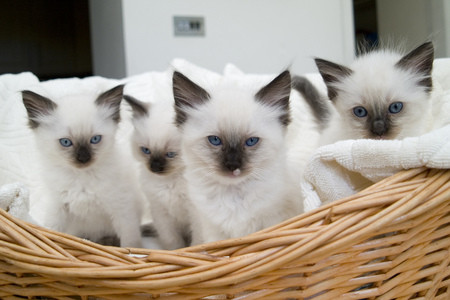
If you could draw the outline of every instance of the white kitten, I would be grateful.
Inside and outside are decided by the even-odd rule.
[[[182,161],[180,148],[181,144],[181,137],[174,122],[175,116],[172,93],[168,93],[168,97],[163,97],[152,103],[142,102],[125,94],[124,99],[132,106],[134,131],[132,137],[132,152],[140,163],[140,179],[143,190],[150,204],[152,218],[163,248],[171,250],[189,246],[190,238],[190,224],[188,210],[189,204],[186,193],[186,184],[183,175],[184,165]]]
[[[431,42],[427,42],[405,55],[389,50],[381,50],[369,52],[359,57],[353,64],[348,67],[321,59],[316,58],[316,64],[328,88],[328,95],[335,110],[321,140],[322,145],[345,139],[401,139],[411,136],[417,136],[427,132],[430,128],[430,121],[431,107],[430,92],[432,88],[431,74],[433,62],[434,50]]]
[[[300,210],[301,201],[295,202],[290,192],[291,182],[287,170],[285,136],[290,119],[289,98],[291,87],[290,73],[286,70],[264,87],[244,86],[230,79],[224,81],[206,90],[196,84],[179,72],[173,73],[173,86],[177,124],[182,133],[182,145],[181,149],[186,167],[185,177],[188,183],[188,194],[193,204],[192,213],[193,244],[197,244],[247,235],[295,216]]]
[[[31,214],[41,225],[56,230],[96,241],[106,236],[118,235],[121,246],[141,247],[139,194],[126,158],[121,152],[115,141],[116,132],[120,118],[120,106],[124,86],[118,86],[103,93],[96,98],[88,94],[64,96],[54,101],[30,91],[22,91],[23,101],[29,117],[29,125],[33,130],[41,160],[41,183],[37,191],[31,191]]]

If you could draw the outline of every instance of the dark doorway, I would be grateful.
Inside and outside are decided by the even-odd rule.
[[[70,77],[83,77],[92,75],[92,65],[88,0],[0,0],[0,74],[9,73],[18,73],[26,71],[32,72],[41,80]]]
[[[377,11],[376,4],[376,0],[353,0],[354,19],[355,31],[355,36],[356,54],[359,55],[359,47],[363,47],[364,49],[371,48],[377,48],[379,40],[378,34]]]

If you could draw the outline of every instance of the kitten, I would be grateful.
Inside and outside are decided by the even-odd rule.
[[[173,98],[170,93],[168,99],[162,98],[153,103],[143,102],[125,94],[124,99],[130,104],[133,114],[132,122],[134,126],[134,131],[132,135],[132,152],[140,163],[140,176],[142,188],[150,204],[152,219],[161,244],[164,249],[171,250],[189,246],[190,234],[190,226],[185,181],[183,177],[184,166],[182,161],[180,149],[181,137],[174,122]]]
[[[320,144],[327,144],[346,139],[402,139],[406,137],[421,135],[429,130],[431,109],[430,94],[432,87],[431,75],[434,55],[434,50],[432,42],[426,42],[405,55],[389,50],[381,50],[369,52],[360,56],[353,64],[348,67],[318,58],[314,59],[328,90],[328,95],[335,110],[323,135]]]
[[[193,244],[197,244],[244,236],[280,222],[294,216],[299,212],[301,203],[291,199],[290,190],[292,184],[287,174],[285,135],[291,120],[289,102],[291,87],[291,74],[287,70],[259,90],[254,87],[241,86],[238,81],[224,81],[206,90],[195,83],[178,71],[173,73],[173,89],[175,101],[176,121],[182,135],[181,149],[185,166],[185,176],[188,186],[188,194],[192,204],[192,234]]]
[[[38,190],[31,192],[31,214],[42,226],[99,242],[103,237],[117,235],[120,239],[120,246],[141,247],[139,194],[127,161],[123,155],[115,140],[116,131],[120,120],[120,106],[124,86],[120,85],[101,94],[94,100],[90,94],[69,95],[54,101],[31,91],[22,91],[23,102],[28,114],[29,124],[34,134],[41,161],[41,183]]]

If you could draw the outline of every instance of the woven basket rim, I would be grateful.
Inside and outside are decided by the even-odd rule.
[[[450,246],[450,234],[444,226],[450,219],[446,210],[450,205],[450,170],[439,170],[424,168],[418,168],[399,172],[356,194],[318,208],[290,219],[271,227],[241,238],[219,241],[170,251],[164,250],[104,246],[66,234],[47,229],[17,219],[0,209],[0,261],[4,274],[29,274],[25,276],[0,276],[0,280],[15,286],[21,282],[27,286],[36,283],[46,296],[54,296],[67,293],[75,295],[90,295],[112,299],[117,295],[148,293],[154,296],[167,295],[176,299],[194,299],[211,295],[252,295],[257,286],[262,288],[256,295],[272,295],[273,299],[283,299],[275,293],[285,296],[294,295],[315,295],[314,292],[337,295],[328,287],[320,291],[320,286],[332,281],[328,276],[336,276],[336,288],[343,290],[342,295],[362,296],[363,292],[355,291],[352,285],[369,279],[361,275],[356,276],[345,281],[339,276],[343,273],[350,274],[375,267],[366,264],[380,257],[389,257],[388,251],[400,251],[398,256],[409,254],[414,241],[420,237],[423,250],[413,252],[410,264],[416,264],[425,257],[433,263],[433,259],[441,259],[440,268],[433,277],[442,277],[434,291],[447,286],[449,280],[443,279],[450,274],[448,264],[450,259],[443,254]],[[289,291],[293,274],[304,274],[297,281],[303,284],[305,288]],[[436,227],[422,229],[421,223],[435,223]],[[391,261],[380,262],[376,266],[391,266]],[[372,294],[381,293],[380,289],[368,289]],[[343,265],[339,272],[333,269],[335,265]],[[402,233],[390,235],[393,231]],[[279,277],[279,281],[269,281]],[[389,243],[400,244],[394,247]],[[419,254],[426,250],[428,254]],[[365,264],[357,265],[362,260]]]

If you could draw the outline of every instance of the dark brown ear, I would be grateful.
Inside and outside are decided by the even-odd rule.
[[[119,85],[99,95],[95,102],[97,105],[101,106],[105,106],[114,111],[111,113],[112,118],[115,122],[119,122],[120,120],[120,105],[123,97],[123,93],[124,85]]]
[[[33,129],[39,127],[39,117],[49,115],[52,113],[57,106],[58,105],[49,99],[31,91],[27,90],[22,91],[22,97],[24,105],[27,111],[29,122],[29,127]]]
[[[434,47],[432,42],[426,42],[416,48],[407,54],[396,63],[396,67],[404,69],[421,75],[425,77],[418,83],[426,88],[427,92],[431,91],[432,87],[432,81],[431,74],[433,65],[434,57]]]
[[[148,116],[148,113],[150,104],[140,101],[133,97],[126,95],[123,96],[123,97],[131,107],[133,112],[133,118],[137,119],[143,117]]]
[[[187,110],[191,109],[203,104],[210,99],[210,95],[202,88],[193,82],[188,78],[178,71],[174,71],[172,80],[173,86],[173,93],[175,102],[176,120],[176,124],[179,126],[185,123],[188,117]]]
[[[341,82],[345,77],[349,76],[354,72],[350,68],[319,58],[315,58],[315,62],[318,69],[327,87],[329,100],[333,100],[337,97],[338,91],[335,86],[335,84]]]
[[[255,97],[258,102],[271,106],[275,106],[282,110],[283,112],[282,116],[280,116],[280,120],[283,125],[287,125],[291,122],[290,115],[289,101],[291,89],[291,77],[290,72],[286,70],[280,74],[268,84],[262,88],[256,93]]]

